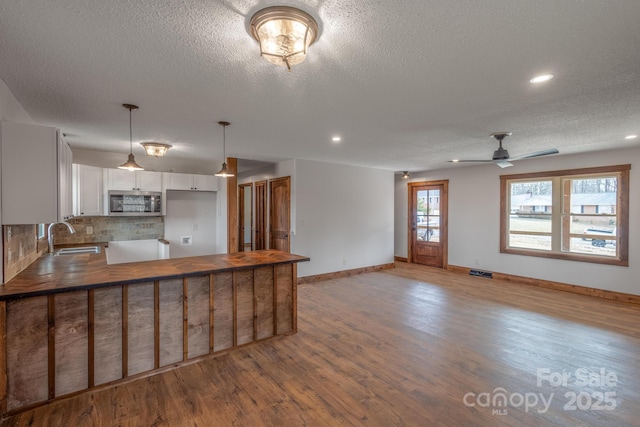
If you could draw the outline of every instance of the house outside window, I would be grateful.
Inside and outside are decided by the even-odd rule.
[[[628,233],[629,165],[617,166],[501,176],[501,222],[500,251],[506,253],[628,266]]]

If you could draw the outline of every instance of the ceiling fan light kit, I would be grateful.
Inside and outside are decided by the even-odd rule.
[[[554,148],[525,154],[512,157],[510,156],[508,150],[502,147],[502,142],[505,137],[512,135],[512,132],[496,132],[489,135],[499,142],[499,148],[495,150],[491,159],[483,160],[476,159],[472,160],[451,160],[448,162],[457,163],[464,163],[462,162],[471,163],[471,162],[478,163],[486,163],[491,162],[502,168],[513,166],[512,161],[560,153]]]

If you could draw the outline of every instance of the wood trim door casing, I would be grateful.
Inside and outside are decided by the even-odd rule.
[[[267,239],[266,235],[267,225],[267,180],[259,181],[254,183],[254,190],[255,210],[254,214],[255,222],[252,239],[254,242],[254,250],[259,250],[266,249],[266,245]]]
[[[244,225],[245,219],[245,192],[248,187],[252,192],[250,202],[253,205],[254,196],[252,190],[253,186],[252,182],[238,185],[238,206],[239,204],[238,213],[238,251],[244,253],[245,249],[244,235],[246,231]],[[251,250],[253,250],[254,233],[253,232],[253,207],[252,205],[250,211],[251,212],[250,225],[250,236]]]
[[[228,169],[233,175],[233,176],[226,178],[227,190],[227,230],[228,234],[227,241],[227,249],[228,253],[233,253],[238,252],[238,239],[239,235],[238,214],[238,199],[237,176],[237,158],[232,158],[230,157],[226,159]]]
[[[440,207],[441,225],[440,234],[441,236],[443,269],[447,269],[448,265],[448,186],[449,180],[437,180],[435,181],[431,181],[411,182],[407,183],[408,208],[407,219],[407,245],[408,249],[407,254],[407,263],[411,264],[413,259],[412,246],[412,224],[413,220],[412,205],[412,191],[413,187],[423,186],[442,185],[443,189],[440,201]]]

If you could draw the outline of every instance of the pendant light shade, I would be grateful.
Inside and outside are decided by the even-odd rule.
[[[225,121],[221,121],[217,123],[223,127],[223,162],[221,170],[214,174],[216,176],[225,178],[229,177],[233,177],[235,175],[230,171],[228,170],[226,160],[226,127],[231,124]]]
[[[129,110],[130,140],[130,153],[126,162],[117,167],[120,169],[125,169],[130,171],[145,170],[140,166],[135,162],[134,154],[133,156],[132,152],[132,110],[136,110],[140,107],[132,104],[123,104],[123,106]]]
[[[403,171],[402,178],[403,179],[408,179],[410,176],[409,172],[407,171]]]

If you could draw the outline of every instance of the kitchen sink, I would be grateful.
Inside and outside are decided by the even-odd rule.
[[[84,247],[76,247],[62,248],[55,251],[54,256],[65,255],[83,254],[92,253],[100,253],[100,246],[88,246]]]

